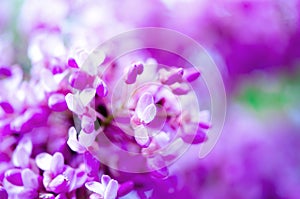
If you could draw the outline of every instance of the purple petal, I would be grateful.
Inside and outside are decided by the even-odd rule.
[[[47,122],[49,112],[48,109],[39,107],[37,108],[30,108],[25,111],[22,115],[20,115],[13,120],[10,125],[11,129],[18,132],[27,132],[31,130],[36,127],[39,127],[43,125]]]
[[[164,179],[168,177],[169,176],[169,172],[167,167],[163,167],[163,168],[158,169],[151,172],[151,174],[152,176],[160,179]]]
[[[0,102],[0,106],[4,111],[5,113],[10,114],[14,112],[14,108],[12,106],[9,102]]]
[[[182,68],[178,68],[178,69],[170,71],[171,72],[167,72],[168,74],[163,75],[162,78],[161,82],[164,84],[169,85],[171,85],[177,82],[182,82],[182,78],[184,71]]]
[[[23,183],[21,174],[21,170],[19,169],[11,169],[5,172],[5,179],[10,183],[17,186],[23,186]]]
[[[1,66],[0,69],[0,78],[4,76],[4,77],[8,77],[12,76],[12,72],[10,68],[6,66]]]
[[[49,97],[48,102],[49,109],[50,108],[54,111],[60,112],[64,111],[68,108],[67,105],[65,98],[66,97],[62,94],[56,93],[57,94],[53,94]]]
[[[118,190],[118,182],[115,180],[110,180],[110,181],[107,186],[104,193],[104,199],[116,199]]]
[[[190,90],[190,88],[184,84],[176,84],[178,85],[173,85],[171,88],[173,93],[176,95],[183,95],[187,94]]]
[[[50,171],[55,175],[56,175],[62,172],[63,171],[64,163],[64,159],[63,155],[59,152],[57,152],[53,155],[52,160],[50,166]]]
[[[85,187],[89,190],[102,196],[104,195],[104,193],[105,187],[101,184],[100,183],[95,181],[93,181],[85,183]]]
[[[70,85],[74,88],[81,90],[82,90],[87,87],[87,85],[91,84],[93,81],[93,77],[82,71],[77,71],[75,72],[70,76],[69,81]]]
[[[75,59],[73,58],[69,58],[68,61],[68,66],[70,66],[72,68],[79,68],[77,64]]]
[[[186,134],[183,136],[182,137],[183,141],[190,144],[196,144],[203,143],[207,138],[205,132],[200,128],[199,127],[196,133],[197,134]]]
[[[35,161],[37,165],[41,170],[45,171],[49,171],[50,169],[51,162],[52,160],[52,156],[50,154],[46,153],[41,153],[37,155],[35,159]]]
[[[183,78],[188,82],[190,82],[194,81],[198,78],[200,77],[200,73],[197,69],[193,68],[187,68],[189,69],[185,69],[184,72]]]
[[[127,84],[131,84],[135,83],[138,73],[136,66],[134,66],[134,65],[130,67],[127,73],[127,75],[125,81]]]
[[[143,73],[144,69],[144,67],[142,63],[137,63],[135,64],[137,72],[139,75]]]
[[[101,180],[101,184],[105,187],[106,187],[111,179],[111,177],[107,175],[102,175]]]
[[[117,192],[118,197],[121,197],[126,195],[133,190],[134,186],[134,183],[131,181],[127,181],[127,182],[120,184],[118,190],[118,194]]]
[[[97,87],[96,92],[99,97],[105,97],[108,93],[108,91],[107,86],[104,81],[100,80],[100,82],[98,86]]]
[[[89,152],[88,151],[84,153],[84,158],[86,167],[86,171],[88,175],[95,178],[95,180],[98,176],[98,171],[100,166],[100,162]]]
[[[8,195],[6,190],[1,186],[0,187],[0,198],[3,199],[8,199]]]

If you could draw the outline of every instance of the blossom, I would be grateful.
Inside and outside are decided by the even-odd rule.
[[[215,125],[208,109],[215,110],[208,99],[201,71],[178,54],[193,56],[187,46],[177,46],[177,42],[169,42],[168,37],[149,34],[141,42],[138,35],[113,45],[99,45],[113,36],[130,29],[150,26],[171,28],[187,34],[202,45],[219,67],[226,81],[244,89],[242,74],[249,76],[250,82],[257,82],[261,76],[252,76],[252,72],[259,69],[275,80],[285,75],[291,78],[290,74],[273,75],[276,70],[289,71],[299,64],[299,0],[286,1],[278,0],[249,1],[243,0],[181,1],[156,0],[146,2],[142,5],[137,1],[107,1],[31,0],[7,2],[0,1],[0,198],[49,198],[53,199],[98,198],[110,199],[119,198],[286,198],[299,198],[299,158],[297,154],[299,138],[297,132],[299,125],[291,124],[291,120],[298,122],[297,107],[289,101],[298,101],[297,86],[291,87],[294,81],[298,84],[297,78],[284,80],[289,85],[281,90],[281,84],[276,81],[264,82],[258,86],[269,85],[259,100],[250,95],[252,102],[270,104],[267,97],[269,90],[279,89],[279,101],[283,101],[283,107],[272,107],[272,113],[255,114],[236,101],[237,93],[229,89],[229,114],[222,137],[212,152],[204,159],[198,159],[199,147],[209,143],[211,129]],[[116,56],[122,50],[135,45],[146,45],[158,41],[167,47],[176,46],[177,54],[160,49],[149,48],[139,49]]]
[[[36,163],[39,168],[44,171],[43,176],[43,184],[47,191],[50,191],[58,194],[63,193],[70,192],[82,186],[87,178],[85,172],[80,169],[75,169],[69,166],[64,164],[64,158],[61,153],[57,152],[52,156],[47,153],[42,153],[36,156]]]
[[[37,197],[38,193],[39,184],[38,179],[38,175],[36,174],[31,170],[27,168],[25,169],[12,169],[8,170],[5,174],[4,182],[4,186],[10,198],[32,198]]]
[[[118,186],[118,182],[117,181],[112,179],[107,175],[103,175],[101,178],[101,183],[93,181],[85,183],[86,188],[95,193],[94,195],[90,196],[90,198],[94,198],[114,199],[117,197]]]

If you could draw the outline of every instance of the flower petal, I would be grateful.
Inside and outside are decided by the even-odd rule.
[[[142,94],[139,99],[136,106],[135,112],[136,112],[138,117],[141,118],[145,109],[146,109],[146,107],[152,104],[154,104],[154,100],[152,94],[148,92],[146,92]]]
[[[39,185],[38,184],[38,179],[36,174],[31,170],[27,168],[23,170],[22,171],[21,176],[22,174],[22,179],[24,186],[24,187],[28,188],[37,189]]]
[[[53,155],[50,166],[50,171],[55,175],[59,174],[63,171],[64,163],[64,159],[63,155],[59,152],[57,152]]]
[[[134,187],[134,183],[132,181],[129,181],[125,182],[120,185],[119,184],[118,192],[119,193],[117,193],[119,197],[125,196],[127,194],[132,191]]]
[[[132,84],[136,82],[136,80],[138,73],[137,67],[134,65],[133,65],[129,67],[125,81],[127,84]]]
[[[105,97],[108,93],[108,91],[107,86],[103,80],[98,79],[98,80],[96,79],[95,81],[99,81],[97,83],[96,89],[97,87],[96,92],[99,97]]]
[[[95,131],[92,133],[86,133],[82,130],[79,135],[78,141],[79,139],[79,144],[81,144],[83,146],[88,147],[92,145],[95,140],[95,139],[98,134],[98,133],[99,132]]]
[[[65,111],[67,108],[67,104],[65,98],[66,97],[62,94],[60,94],[56,93],[58,94],[53,94],[49,97],[48,102],[49,109],[50,107],[53,111],[62,112],[60,111]]]
[[[89,190],[102,196],[104,195],[104,192],[105,188],[101,183],[94,181],[89,182],[85,183],[85,187]]]
[[[64,175],[59,175],[53,179],[49,184],[47,188],[46,186],[46,190],[51,191],[55,193],[59,193],[66,192],[68,189],[69,182],[68,179],[66,179]]]
[[[111,177],[107,175],[102,175],[101,180],[101,184],[102,184],[106,187],[111,179]]]
[[[46,171],[50,170],[50,165],[52,160],[52,156],[50,154],[46,153],[41,153],[37,155],[35,159],[35,161],[37,165],[41,170]]]
[[[32,143],[30,139],[25,137],[21,140],[20,141],[12,156],[12,161],[15,166],[19,167],[23,167],[23,168],[28,166],[30,157],[32,150]]]
[[[92,88],[88,88],[84,89],[80,94],[79,96],[81,103],[82,101],[83,106],[87,106],[92,100],[95,96],[96,92],[96,89]]]
[[[72,150],[78,153],[84,153],[86,150],[87,149],[76,140],[70,139],[70,136],[67,142],[67,143],[71,150]]]
[[[149,142],[149,138],[147,130],[143,125],[142,125],[138,126],[138,127],[134,129],[134,134],[135,132],[134,136],[136,141],[139,145],[144,146]]]
[[[140,117],[140,119],[141,121],[146,123],[146,124],[150,122],[155,118],[156,114],[156,106],[154,104],[150,104],[150,105],[145,108],[147,109],[145,109]]]
[[[197,69],[193,68],[187,68],[189,69],[185,69],[184,72],[183,77],[187,82],[191,82],[196,80],[196,79],[200,77],[200,73]]]
[[[21,170],[19,169],[11,169],[5,172],[5,179],[10,183],[17,186],[23,186],[23,183],[21,174]]]
[[[116,199],[117,195],[118,187],[118,182],[115,180],[110,180],[105,190],[104,195],[104,199]]]
[[[92,118],[85,115],[82,118],[81,123],[81,127],[84,131],[84,132],[88,133],[88,134],[93,132],[95,129],[94,124],[94,120]]]
[[[84,106],[82,104],[80,100],[78,100],[78,96],[76,96],[70,93],[68,93],[65,97],[66,102],[69,109],[71,111],[77,114],[82,114],[84,111]]]

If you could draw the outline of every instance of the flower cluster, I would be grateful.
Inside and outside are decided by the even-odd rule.
[[[201,73],[178,55],[149,48],[133,51],[116,58],[113,49],[96,47],[113,36],[132,28],[150,26],[172,28],[186,33],[207,46],[212,56],[221,60],[232,80],[240,74],[258,69],[281,68],[285,65],[291,68],[299,61],[299,24],[299,0],[284,1],[277,0],[248,1],[244,0],[228,1],[182,1],[154,0],[141,3],[133,0],[114,1],[48,0],[0,1],[0,199],[26,199],[39,198],[62,199],[88,198],[92,199],[141,198],[298,198],[299,157],[293,152],[298,149],[299,136],[287,125],[279,124],[273,129],[258,121],[249,119],[241,109],[234,109],[224,131],[224,135],[211,157],[201,161],[195,160],[194,147],[203,145],[209,138],[209,131],[212,126],[210,112],[199,108],[207,108],[205,92],[201,93]],[[166,40],[166,46],[177,46],[165,38],[155,38],[150,33],[144,43]],[[136,44],[134,39],[113,47],[119,50]],[[280,143],[284,145],[281,153],[276,149]],[[178,46],[182,52],[189,52],[182,46]],[[300,121],[296,113],[293,120]],[[274,151],[278,152],[278,158],[273,156]],[[193,152],[186,153],[191,146]]]

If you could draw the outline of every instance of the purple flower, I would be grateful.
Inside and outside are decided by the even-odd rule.
[[[86,188],[95,193],[91,196],[89,197],[92,199],[101,199],[99,198],[108,199],[116,199],[118,191],[118,186],[119,186],[117,181],[112,179],[107,175],[103,175],[101,178],[101,183],[94,181],[89,182],[85,183]]]
[[[16,198],[16,199],[20,198],[28,199],[37,197],[38,193],[39,184],[38,179],[38,175],[36,174],[31,170],[27,168],[25,169],[12,169],[8,170],[5,174],[5,177],[3,182],[6,190],[9,196],[9,198]]]
[[[84,171],[79,168],[78,169],[74,169],[69,166],[64,164],[64,158],[61,153],[57,152],[52,156],[47,153],[42,153],[36,156],[36,163],[39,168],[44,171],[43,176],[43,184],[46,190],[59,194],[64,193],[70,192],[80,187],[86,182],[87,176]]]

